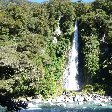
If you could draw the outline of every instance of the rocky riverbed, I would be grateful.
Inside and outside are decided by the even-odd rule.
[[[2,100],[1,105],[6,106],[7,106],[8,110],[15,110],[15,111],[23,109],[29,109],[34,108],[39,105],[44,104],[54,105],[66,107],[66,104],[73,103],[71,104],[79,105],[79,106],[84,104],[87,103],[94,103],[95,105],[102,106],[106,106],[108,102],[111,106],[112,104],[112,97],[108,96],[104,96],[96,94],[84,94],[80,93],[82,94],[77,94],[73,96],[69,96],[65,94],[66,95],[62,95],[54,98],[50,98],[46,100],[41,98],[34,99],[32,98],[21,98],[17,100],[18,99],[11,99],[13,100],[6,99],[2,99],[3,101]]]
[[[23,101],[26,102],[28,106],[27,107],[27,108],[31,108],[36,107],[34,106],[42,103],[45,104],[54,105],[54,104],[56,105],[67,106],[64,104],[69,103],[74,103],[78,105],[83,105],[85,103],[89,103],[87,102],[91,103],[91,102],[97,105],[102,106],[106,106],[106,103],[108,103],[112,104],[111,101],[112,103],[112,97],[108,96],[103,96],[96,94],[77,94],[73,96],[62,95],[54,98],[50,98],[46,100],[42,99],[31,99],[28,101]]]

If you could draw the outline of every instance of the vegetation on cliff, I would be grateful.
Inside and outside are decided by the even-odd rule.
[[[84,83],[92,85],[92,90],[96,92],[102,90],[107,94],[111,95],[112,89],[112,47],[111,49],[112,43],[112,0],[97,0],[91,3],[85,3],[79,2],[75,3],[68,0],[52,0],[40,4],[36,3],[32,3],[24,0],[0,0],[0,95],[6,95],[15,97],[24,96],[35,96],[40,94],[46,98],[52,96],[56,94],[58,95],[62,93],[61,82],[64,68],[66,64],[68,51],[71,45],[71,41],[73,34],[73,29],[76,19],[78,20],[79,34],[79,49],[81,60],[82,70],[84,78]],[[59,26],[62,32],[61,35],[56,35],[57,43],[53,43],[54,32],[58,27]]]

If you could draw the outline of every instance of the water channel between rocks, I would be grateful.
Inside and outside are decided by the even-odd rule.
[[[34,107],[24,110],[19,111],[22,112],[112,112],[112,107],[111,103],[103,103],[103,104],[102,106],[98,104],[95,104],[92,102],[85,103],[84,101],[82,104],[82,101],[79,105],[79,102],[70,103],[66,103],[63,102],[59,103],[51,103],[53,104],[49,103],[43,103],[43,104],[41,103],[36,105],[36,103]]]

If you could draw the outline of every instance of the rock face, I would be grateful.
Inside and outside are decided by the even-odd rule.
[[[59,26],[55,31],[54,34],[55,38],[56,37],[60,36],[62,32],[61,31]]]
[[[57,38],[55,37],[53,37],[53,43],[57,43]]]
[[[57,43],[57,39],[61,34],[62,33],[59,26],[54,32],[53,37],[53,43]]]

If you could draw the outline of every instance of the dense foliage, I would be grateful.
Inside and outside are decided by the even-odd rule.
[[[67,61],[67,54],[71,44],[71,40],[73,35],[73,29],[76,19],[78,20],[79,32],[79,45],[81,61],[81,65],[83,65],[83,69],[84,83],[93,85],[93,91],[100,91],[100,88],[108,94],[112,92],[112,47],[111,49],[112,41],[112,5],[111,0],[97,0],[92,3],[82,3],[81,1],[74,3],[69,0],[52,0],[40,4],[36,3],[32,3],[24,0],[0,0],[0,89],[1,95],[9,95],[14,97],[23,96],[32,96],[41,95],[46,98],[55,95],[61,94],[63,90],[61,86],[63,72],[65,65]],[[55,31],[59,26],[62,32],[61,35],[55,35],[54,34]],[[56,36],[57,40],[57,43],[53,43],[53,37]]]

